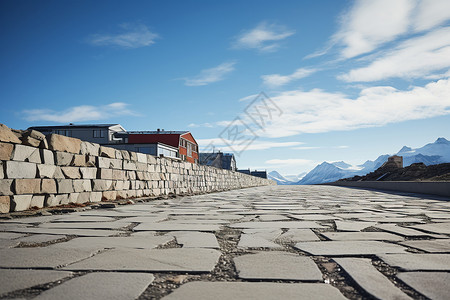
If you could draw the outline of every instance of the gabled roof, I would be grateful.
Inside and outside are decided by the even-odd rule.
[[[76,128],[108,128],[114,126],[119,126],[123,128],[120,124],[85,124],[79,125],[73,124],[69,124],[67,125],[62,125],[50,126],[52,125],[46,126],[33,126],[28,128],[31,129],[35,129],[39,128],[46,129],[57,129]]]
[[[182,135],[190,132],[188,131],[167,131],[161,130],[159,131],[126,131],[130,134],[166,134]]]

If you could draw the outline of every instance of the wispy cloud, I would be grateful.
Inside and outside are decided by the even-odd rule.
[[[201,127],[212,128],[216,126],[214,125],[216,124],[207,122],[205,123],[198,124],[196,123],[191,123],[187,126],[193,128],[197,128]]]
[[[322,147],[314,146],[303,146],[299,147],[294,147],[291,149],[298,150],[308,150],[319,149]]]
[[[297,90],[286,91],[270,97],[283,112],[282,117],[274,119],[262,130],[255,133],[270,138],[285,137],[305,133],[318,133],[349,130],[368,127],[383,126],[390,123],[397,123],[402,121],[423,119],[450,114],[450,79],[442,79],[423,86],[415,86],[405,90],[400,90],[390,86],[376,86],[362,89],[357,97],[351,97],[342,93],[327,92],[319,89],[313,89],[309,91]],[[245,121],[251,122],[251,119]]]
[[[279,41],[280,41],[294,34],[295,31],[286,29],[286,27],[274,24],[270,24],[263,22],[254,28],[243,32],[236,38],[233,44],[233,48],[256,49],[262,52],[272,52],[277,50],[280,46]]]
[[[337,78],[350,82],[367,82],[387,79],[395,77],[400,78],[423,78],[430,75],[435,71],[447,71],[450,66],[450,27],[446,27],[431,32],[424,35],[406,40],[393,49],[386,51],[367,66],[351,70],[347,73],[340,76]]]
[[[119,25],[120,29],[119,32],[115,33],[93,34],[87,38],[87,42],[95,46],[114,46],[124,48],[137,48],[142,47],[149,46],[155,43],[155,39],[159,38],[158,34],[151,32],[147,26],[142,24],[134,24],[126,23]]]
[[[209,69],[205,69],[201,71],[199,75],[189,78],[183,78],[186,86],[201,86],[220,81],[225,79],[225,76],[235,70],[234,66],[237,62],[226,62],[214,67]]]
[[[72,107],[62,111],[58,111],[47,109],[40,109],[24,110],[23,112],[25,120],[32,121],[46,121],[60,123],[64,123],[86,121],[92,121],[103,120],[114,117],[125,115],[139,115],[127,108],[128,104],[121,102],[116,102],[107,105],[99,106],[84,105]]]
[[[300,79],[308,76],[312,74],[317,71],[317,69],[309,68],[299,68],[293,73],[289,75],[272,74],[268,75],[262,75],[261,77],[263,81],[263,82],[266,86],[274,88],[275,87],[279,87],[287,84],[291,82],[292,81]]]

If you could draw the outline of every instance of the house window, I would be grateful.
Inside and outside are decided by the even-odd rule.
[[[55,130],[55,133],[59,135],[63,135],[69,137],[73,136],[72,135],[72,131],[70,130]]]
[[[93,133],[93,137],[96,138],[104,138],[105,136],[105,131],[103,130],[94,130]]]

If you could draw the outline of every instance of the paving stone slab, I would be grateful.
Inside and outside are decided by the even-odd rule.
[[[376,241],[323,241],[319,242],[301,242],[296,244],[294,248],[316,255],[342,256],[355,255],[368,255],[386,253],[404,253],[407,248],[397,245]]]
[[[2,295],[18,290],[29,288],[38,285],[45,284],[51,282],[57,281],[67,277],[72,276],[72,272],[66,271],[42,270],[33,270],[11,269],[0,269],[0,278],[3,278],[0,281],[0,295]]]
[[[273,251],[267,252],[260,252],[256,254],[248,254],[233,258],[239,278],[246,279],[256,279],[275,280],[279,279],[288,280],[313,281],[322,281],[322,274],[312,259],[307,257],[285,252]]]
[[[167,234],[172,235],[176,238],[178,244],[181,244],[183,248],[210,248],[219,249],[220,247],[214,234],[212,233],[198,232],[180,231],[175,232],[171,232]]]
[[[183,248],[177,248],[173,249],[154,249],[150,250],[144,249],[115,249],[109,250],[77,263],[72,264],[64,268],[70,270],[82,270],[125,271],[132,271],[151,272],[155,271],[166,272],[175,272],[179,271],[199,273],[200,272],[210,272],[215,266],[221,254],[219,251],[211,249]]]
[[[64,235],[56,235],[38,234],[34,234],[36,235],[32,235],[25,237],[24,237],[17,239],[19,242],[27,244],[43,243],[50,242],[66,238],[66,236]]]
[[[370,240],[377,241],[400,241],[404,239],[397,235],[392,234],[384,232],[321,232],[322,235],[331,240],[342,241]]]
[[[334,261],[339,264],[360,287],[375,298],[391,300],[412,299],[404,293],[398,288],[386,277],[375,268],[372,264],[371,259],[357,258],[335,258]]]
[[[131,225],[131,223],[123,222],[88,222],[84,223],[78,222],[71,222],[67,223],[44,223],[39,225],[39,228],[48,228],[71,229],[121,229],[130,225]]]
[[[450,222],[448,223],[433,223],[417,225],[409,226],[408,227],[426,231],[441,234],[450,234]]]
[[[373,222],[353,221],[338,221],[336,220],[335,222],[337,230],[344,231],[360,231],[369,227],[373,226],[377,224],[377,222]]]
[[[57,268],[89,257],[97,253],[100,249],[89,250],[77,249],[65,249],[63,252],[61,248],[50,246],[46,247],[18,248],[0,249],[0,267],[5,268]]]
[[[320,240],[318,236],[310,229],[289,229],[288,231],[280,235],[277,239],[278,241],[285,242],[293,242],[312,241],[318,241]]]
[[[20,242],[16,240],[4,239],[0,239],[0,249],[3,248],[12,248],[18,246]]]
[[[0,239],[16,239],[18,238],[26,236],[23,234],[11,232],[0,232]]]
[[[180,300],[184,299],[189,300],[193,299],[200,300],[208,300],[213,299],[218,300],[241,299],[250,299],[271,300],[288,299],[311,300],[309,299],[322,300],[342,300],[346,299],[338,290],[330,285],[317,283],[274,283],[266,282],[262,283],[246,282],[190,282],[183,285],[167,296],[162,299],[167,300],[175,299]]]
[[[174,237],[169,235],[162,236],[154,236],[138,237],[134,236],[126,237],[81,237],[73,239],[69,241],[57,244],[56,246],[63,248],[80,249],[89,248],[127,248],[146,249],[150,249],[155,248],[161,245],[165,244],[174,239]]]
[[[270,241],[274,241],[284,232],[280,229],[274,229],[264,228],[262,229],[244,229],[243,228],[242,233],[246,234],[250,234]]]
[[[95,273],[91,273],[71,279],[49,290],[45,291],[35,298],[40,300],[47,299],[51,300],[68,299],[74,299],[75,294],[77,299],[100,299],[109,300],[113,299],[122,300],[133,300],[138,298],[153,281],[155,277],[151,274],[141,273],[124,273],[99,272]]]
[[[404,236],[409,237],[423,237],[421,236],[437,237],[436,235],[424,233],[424,232],[409,228],[402,227],[395,224],[380,224],[373,226],[380,229],[381,229],[385,231],[390,232]]]
[[[280,249],[284,249],[282,246],[275,243],[257,235],[251,234],[241,234],[239,244],[238,242],[238,247],[241,248],[261,248]]]
[[[82,216],[69,214],[69,215],[61,217],[56,218],[51,222],[113,222],[117,220],[111,217],[101,216]]]
[[[88,236],[93,236],[93,237],[97,236],[101,237],[102,236],[111,236],[116,235],[123,232],[119,231],[109,230],[85,229],[74,229],[66,228],[68,229],[52,228],[22,228],[18,227],[20,228],[8,229],[8,231],[24,233],[50,234],[55,235],[65,235]]]
[[[405,283],[422,294],[434,300],[449,300],[449,291],[450,273],[436,272],[407,272],[397,274],[397,277]]]
[[[410,247],[416,248],[427,252],[434,253],[450,253],[450,239],[441,239],[437,240],[411,240],[399,243],[401,244]]]
[[[327,228],[315,222],[311,221],[281,221],[279,222],[245,222],[237,223],[230,225],[230,227],[237,228],[270,228],[274,229],[279,228],[292,228],[296,229],[315,228]]]
[[[159,223],[142,223],[132,229],[135,231],[202,231],[209,232],[220,231],[220,225],[209,224],[203,225],[205,224],[172,224],[174,223],[166,224],[163,222]]]
[[[383,254],[377,255],[378,257],[388,264],[406,271],[450,271],[450,254],[415,254],[409,253],[407,254]]]

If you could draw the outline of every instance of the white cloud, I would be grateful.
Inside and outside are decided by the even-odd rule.
[[[272,160],[268,160],[264,163],[272,165],[285,166],[289,165],[290,166],[294,165],[297,166],[308,166],[315,163],[313,161],[305,159],[270,159]]]
[[[282,117],[275,118],[261,131],[256,134],[270,138],[291,136],[303,133],[315,133],[350,130],[361,128],[378,126],[410,120],[425,119],[450,114],[450,79],[443,79],[436,82],[432,82],[422,87],[416,86],[406,90],[399,90],[389,86],[379,86],[362,89],[356,99],[340,93],[332,93],[317,89],[308,91],[296,90],[286,91],[270,97],[283,112]]]
[[[187,126],[193,128],[197,128],[202,127],[211,128],[215,127],[215,124],[207,122],[205,123],[198,124],[196,123],[191,123]]]
[[[85,105],[72,107],[62,111],[56,111],[48,109],[40,109],[24,110],[23,112],[25,120],[32,121],[46,121],[60,123],[65,123],[87,121],[96,121],[124,115],[138,115],[125,107],[129,105],[121,102],[117,102],[106,105],[100,106]]]
[[[450,67],[450,27],[446,27],[429,33],[425,35],[409,39],[401,43],[395,48],[385,53],[365,67],[354,69],[338,78],[350,82],[358,81],[363,82],[373,81],[396,77],[403,78],[422,78],[429,75],[434,71],[438,71]]]
[[[432,29],[432,28],[442,24],[450,19],[450,1],[446,0],[421,0],[417,8],[417,13],[414,19],[414,31],[422,31]]]
[[[205,69],[201,71],[199,75],[191,78],[183,78],[186,86],[201,86],[220,81],[224,79],[225,75],[235,70],[234,66],[236,62],[226,62],[214,67],[209,69]]]
[[[286,29],[285,27],[273,24],[269,24],[265,22],[250,30],[245,31],[237,37],[234,43],[234,47],[237,48],[256,49],[262,52],[272,52],[277,50],[280,46],[278,42],[294,34],[295,31]]]
[[[312,146],[303,146],[299,147],[294,147],[291,149],[298,150],[308,150],[319,149],[322,147]]]
[[[382,44],[393,40],[407,31],[409,27],[411,14],[416,4],[415,0],[370,0],[372,1],[357,0],[349,12],[342,17],[340,30],[332,37],[333,43],[342,44],[343,48],[341,52],[342,57],[349,58],[373,51]]]
[[[117,33],[111,34],[94,34],[90,36],[87,40],[87,42],[95,46],[115,46],[125,48],[136,48],[140,47],[149,46],[155,43],[155,39],[157,39],[158,35],[150,31],[148,27],[142,24],[130,24],[126,23],[120,25],[121,30]]]
[[[270,87],[278,87],[289,83],[294,80],[300,79],[308,76],[317,71],[317,69],[299,68],[293,73],[289,75],[284,75],[276,74],[264,75],[260,77],[263,79],[264,84]]]

